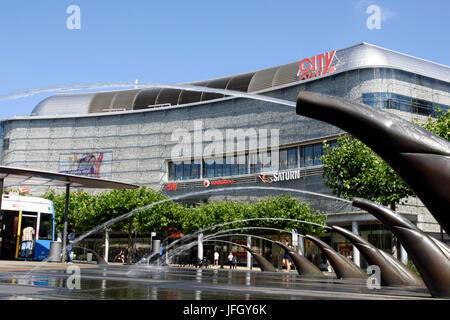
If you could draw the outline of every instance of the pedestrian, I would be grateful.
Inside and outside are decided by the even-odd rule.
[[[216,250],[214,253],[214,265],[218,266],[219,262],[219,254]]]
[[[22,230],[22,236],[21,255],[22,257],[26,258],[30,255],[33,245],[33,237],[35,233],[34,228],[30,225],[29,225]]]
[[[283,258],[283,265],[285,265],[287,273],[288,272],[290,272],[290,257],[286,249]],[[284,242],[287,247],[291,247],[291,244],[290,244],[288,239],[286,237],[284,241]]]
[[[71,229],[73,228],[69,228],[68,237],[67,236],[68,241],[68,245],[67,249],[68,255],[68,261],[69,263],[73,263],[73,251],[72,251],[74,244],[75,236],[75,232]]]
[[[237,269],[237,267],[238,261],[237,256],[234,255],[232,259],[233,265],[233,269]]]
[[[228,260],[230,267],[230,269],[232,269],[233,259],[233,255],[231,251],[228,256]]]

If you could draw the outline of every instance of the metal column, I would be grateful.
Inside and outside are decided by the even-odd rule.
[[[246,253],[247,257],[247,268],[252,269],[252,257],[251,253],[247,251]],[[247,247],[251,248],[251,246],[252,242],[251,235],[247,235]]]
[[[66,245],[67,241],[67,237],[68,217],[69,204],[70,190],[70,183],[66,184],[66,192],[65,207],[65,211],[63,221],[64,225],[63,234],[62,255],[62,259],[61,257],[63,263],[65,262],[67,255],[67,250]]]
[[[353,262],[358,266],[360,266],[360,253],[358,249],[354,246],[353,247]],[[359,236],[359,232],[358,223],[357,221],[352,221],[352,232],[357,235]]]

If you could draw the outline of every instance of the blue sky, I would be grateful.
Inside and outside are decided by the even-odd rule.
[[[440,0],[417,1],[357,0],[334,1],[268,0],[208,0],[174,1],[132,0],[124,1],[108,0],[27,0],[2,0],[0,6],[0,96],[32,89],[104,82],[134,82],[137,77],[139,82],[176,83],[200,80],[255,70],[291,62],[323,52],[343,48],[363,41],[450,66],[448,34],[450,30],[450,1]],[[53,93],[46,93],[18,99],[0,101],[0,119],[30,113],[37,103]],[[365,10],[371,3],[381,8],[381,29],[369,30],[365,23],[370,16]],[[65,11],[72,4],[81,8],[81,30],[69,30],[65,24],[70,15]]]

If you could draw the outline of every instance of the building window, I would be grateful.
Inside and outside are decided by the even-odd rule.
[[[323,148],[322,143],[318,143],[318,144],[309,145],[301,147],[301,159],[302,157],[301,166],[304,167],[320,165],[323,164],[321,163],[320,158],[323,154]]]
[[[296,168],[298,167],[298,151],[297,147],[293,147],[293,148],[284,149],[279,151],[279,169],[282,170]]]
[[[4,150],[8,150],[9,148],[10,141],[9,138],[7,138],[3,140],[3,148]]]
[[[287,165],[289,169],[296,168],[298,167],[298,151],[297,147],[293,147],[295,148],[289,148],[287,151]]]
[[[435,110],[437,106],[438,106],[445,111],[450,109],[449,106],[440,104],[425,100],[413,98],[406,96],[392,93],[376,92],[374,93],[364,93],[362,96],[362,102],[373,107],[388,109],[392,109],[428,116],[436,117],[437,115]]]
[[[250,167],[250,173],[254,173],[267,172],[272,170],[271,165],[271,151],[266,151],[264,152],[258,153],[254,153],[249,155]]]
[[[203,165],[203,177],[208,178],[227,176],[244,174],[248,174],[246,154],[241,156],[234,156],[233,159],[227,159],[226,157],[206,160],[204,160]]]
[[[202,178],[209,178],[224,177],[242,175],[250,173],[254,174],[264,172],[269,172],[273,170],[272,166],[271,151],[265,151],[261,153],[253,153],[231,157],[220,157],[203,160],[203,165],[201,170],[201,165],[191,161],[169,162],[169,181],[197,179],[201,177],[200,173],[203,169]],[[323,150],[322,143],[318,143],[300,147],[300,160],[299,157],[299,146],[279,150],[279,170],[283,170],[299,168],[299,164],[303,167],[322,165],[320,158],[323,154]],[[329,145],[335,145],[337,141],[330,141]]]
[[[169,162],[169,180],[172,181],[183,180],[196,179],[200,178],[200,164],[195,163],[192,161],[183,161],[179,162]]]
[[[301,167],[315,166],[322,165],[322,160],[321,162],[320,157],[324,154],[323,147],[323,143],[316,143],[316,144],[301,146],[300,153],[301,151]],[[337,146],[337,140],[333,141],[327,142],[330,146]]]

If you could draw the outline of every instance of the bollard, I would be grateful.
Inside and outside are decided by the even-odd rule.
[[[50,244],[49,257],[48,261],[51,262],[61,262],[61,252],[62,242],[54,241],[53,240]]]

